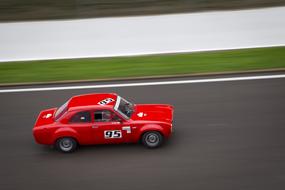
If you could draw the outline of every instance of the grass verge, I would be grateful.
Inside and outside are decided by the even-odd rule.
[[[262,48],[220,51],[203,52],[193,53],[170,54],[146,56],[103,58],[75,59],[59,60],[34,61],[18,62],[0,63],[0,84],[31,83],[65,81],[88,80],[93,80],[119,78],[146,77],[174,75],[196,74],[200,73],[204,74],[216,72],[238,72],[254,70],[260,70],[285,68],[285,47],[272,47],[268,48]]]

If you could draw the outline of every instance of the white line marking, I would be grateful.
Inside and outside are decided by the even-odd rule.
[[[35,88],[10,89],[6,89],[0,90],[0,93],[22,92],[26,92],[45,91],[66,90],[89,89],[104,88],[125,87],[145,86],[166,85],[182,84],[203,83],[217,82],[236,81],[253,80],[268,79],[272,79],[285,78],[285,74],[281,74],[279,75],[273,75],[255,76],[235,77],[218,78],[206,79],[197,79],[187,80],[169,81],[149,82],[128,83],[116,84],[91,85],[77,86],[69,86],[55,87]]]

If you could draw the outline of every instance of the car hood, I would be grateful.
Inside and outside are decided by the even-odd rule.
[[[132,120],[157,121],[161,121],[165,122],[172,123],[173,117],[173,106],[165,104],[137,104],[135,107],[135,111],[132,115],[131,118]]]
[[[35,124],[35,127],[39,126],[46,125],[54,123],[54,118],[55,110],[56,112],[57,108],[52,108],[50,109],[49,109],[41,111],[39,115]]]

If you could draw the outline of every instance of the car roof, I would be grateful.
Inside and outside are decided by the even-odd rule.
[[[118,95],[114,93],[94,93],[90,94],[85,94],[72,97],[69,101],[68,106],[68,110],[70,110],[81,109],[85,107],[89,109],[90,108],[96,108],[104,106],[105,107],[114,107],[114,106],[116,103],[117,97]]]

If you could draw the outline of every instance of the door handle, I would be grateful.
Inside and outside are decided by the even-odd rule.
[[[92,128],[98,128],[98,126],[94,125],[93,124]]]

